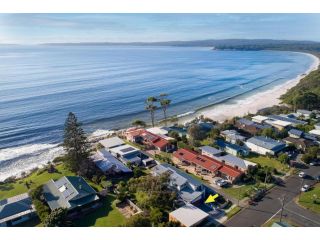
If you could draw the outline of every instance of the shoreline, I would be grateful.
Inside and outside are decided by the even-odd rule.
[[[286,93],[290,89],[298,84],[301,80],[312,72],[316,70],[320,67],[320,58],[312,53],[298,52],[307,55],[314,59],[313,63],[306,72],[300,74],[296,77],[285,82],[279,85],[273,86],[272,88],[268,89],[252,94],[248,93],[246,97],[238,99],[237,98],[230,99],[222,103],[214,104],[200,109],[192,113],[185,116],[178,117],[178,123],[183,124],[192,121],[193,119],[202,115],[218,122],[222,122],[230,119],[237,116],[241,117],[249,113],[254,114],[259,110],[264,108],[273,106],[281,104],[280,96]]]

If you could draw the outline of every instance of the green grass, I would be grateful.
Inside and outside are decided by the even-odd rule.
[[[233,208],[229,211],[228,211],[226,215],[228,219],[229,219],[239,212],[241,209],[239,206],[236,206]]]
[[[21,180],[17,180],[16,182],[12,183],[10,183],[0,184],[0,200],[24,193],[28,191],[28,189],[25,185],[25,181],[31,182],[30,187],[30,188],[34,188],[40,185],[45,183],[51,179],[57,179],[63,176],[71,176],[76,175],[64,167],[65,166],[61,164],[56,167],[57,171],[56,173],[49,173],[46,171],[38,175],[37,176],[37,172],[33,173],[29,176]]]
[[[276,218],[275,218],[273,219],[272,219],[263,224],[262,227],[271,227],[273,223],[280,222],[280,219]],[[286,219],[287,220],[281,222],[285,222],[290,225],[294,227],[299,227],[299,226],[291,221],[290,221]]]
[[[116,199],[114,195],[109,194],[101,207],[93,212],[74,222],[74,225],[78,227],[86,227],[90,226],[97,227],[114,227],[119,226],[125,223],[125,218],[118,210],[115,205],[116,205]]]
[[[299,201],[298,202],[300,205],[316,213],[320,213],[320,184],[316,184],[313,188],[313,189],[307,192],[302,193]],[[316,195],[317,199],[317,203],[314,202],[315,198]]]
[[[247,160],[258,164],[258,162],[261,166],[265,166],[274,168],[278,170],[278,171],[285,172],[286,172],[290,169],[286,166],[288,165],[283,164],[276,159],[265,156],[255,155],[248,155],[250,156],[246,157]]]
[[[246,197],[246,192],[251,189],[256,185],[254,184],[247,184],[236,188],[234,187],[222,188],[222,191],[226,193],[228,195],[232,196],[232,197],[240,200]]]

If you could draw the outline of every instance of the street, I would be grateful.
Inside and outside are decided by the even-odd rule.
[[[289,219],[301,226],[320,226],[320,215],[311,212],[298,206],[293,199],[299,195],[301,186],[305,184],[312,185],[316,182],[311,178],[301,179],[296,175],[288,178],[282,186],[277,186],[270,190],[264,198],[255,206],[250,206],[246,207],[225,223],[225,226],[232,227],[241,227],[260,226],[273,217],[280,218],[281,206],[282,208],[281,200],[284,196],[284,202],[283,219]],[[300,170],[313,177],[320,174],[320,166],[309,166],[308,168]]]

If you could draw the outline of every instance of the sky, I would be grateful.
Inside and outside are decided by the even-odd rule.
[[[320,41],[320,14],[0,14],[0,43],[36,44],[41,43],[72,42],[154,42],[159,41],[182,40],[225,39],[272,39],[295,40],[305,40]]]

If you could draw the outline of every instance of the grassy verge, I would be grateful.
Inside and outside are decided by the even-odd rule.
[[[235,206],[235,207],[231,209],[231,210],[226,213],[227,218],[229,219],[239,212],[241,209],[239,206]]]
[[[267,184],[266,186],[263,184],[255,184],[251,183],[253,184],[247,184],[237,187],[222,188],[222,191],[226,193],[228,195],[232,196],[232,197],[240,200],[246,197],[248,192],[254,189],[255,188],[262,188],[266,187],[268,189],[272,187],[274,185],[270,184]]]
[[[320,185],[318,182],[313,188],[313,189],[307,192],[302,193],[300,198],[298,202],[301,206],[314,212],[320,214]]]

